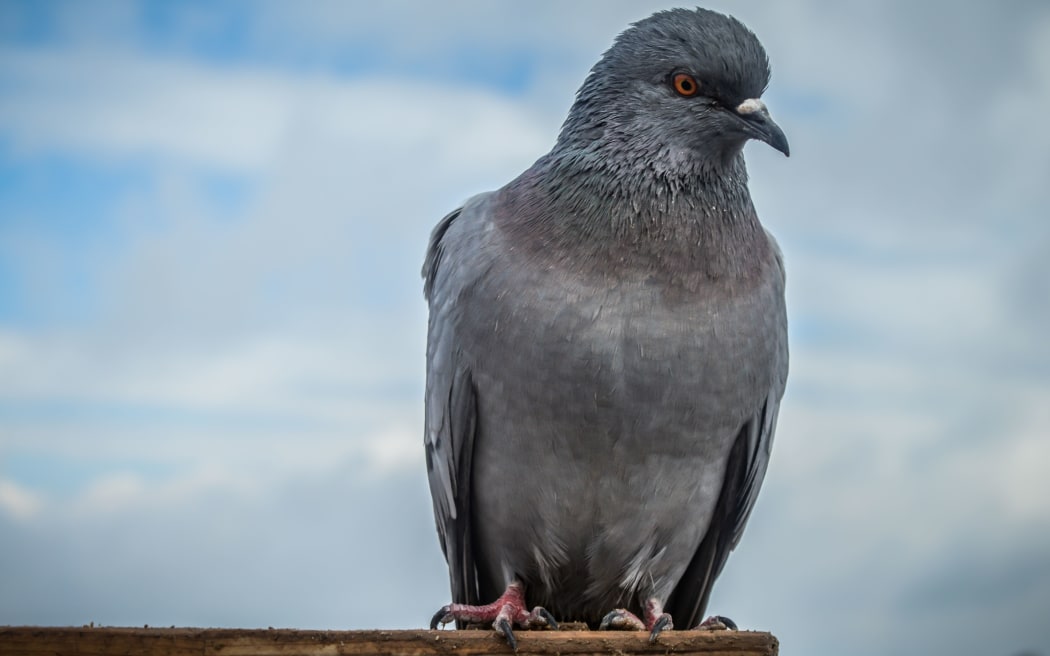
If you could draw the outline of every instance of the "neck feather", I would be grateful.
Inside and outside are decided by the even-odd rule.
[[[703,273],[708,278],[746,276],[750,251],[767,243],[749,194],[743,157],[739,151],[718,159],[702,160],[681,153],[659,152],[652,156],[624,157],[622,153],[598,153],[583,149],[556,149],[500,191],[500,215],[518,239],[570,266],[641,267],[652,270]]]

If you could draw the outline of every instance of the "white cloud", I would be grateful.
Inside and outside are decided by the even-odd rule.
[[[153,61],[91,51],[42,52],[6,50],[1,58],[3,79],[19,91],[0,109],[0,119],[20,149],[82,151],[99,157],[174,155],[221,168],[254,169],[271,160],[284,134],[291,97],[282,93],[280,87],[260,76],[240,75],[234,92],[227,84],[230,76],[219,73],[202,75],[192,67],[175,62]],[[77,120],[70,120],[71,109]]]
[[[36,515],[42,510],[44,505],[39,496],[9,480],[0,479],[0,510],[17,519],[25,519]]]
[[[1046,402],[1050,395],[1050,386],[1034,386],[1011,390],[1014,403],[1001,427],[996,428],[979,450],[958,452],[961,462],[955,463],[953,480],[971,480],[978,491],[990,500],[988,511],[1014,527],[1050,531],[1050,481],[1046,474],[1046,463],[1050,463],[1050,407]],[[983,472],[981,476],[974,477],[974,472]]]
[[[142,477],[133,473],[123,472],[105,476],[91,483],[77,501],[77,505],[84,510],[98,512],[117,513],[126,512],[129,506],[143,502],[143,496],[146,490],[146,484]]]
[[[8,49],[0,55],[0,77],[19,93],[8,97],[0,111],[0,123],[22,151],[82,152],[104,158],[152,157],[171,158],[199,166],[251,173],[274,167],[290,141],[300,139],[304,129],[349,146],[345,155],[359,158],[367,151],[397,150],[436,151],[436,159],[470,161],[482,169],[500,159],[521,157],[547,145],[551,138],[521,106],[482,90],[452,89],[422,81],[346,80],[321,75],[298,77],[262,69],[220,68],[169,58],[146,57],[132,52],[86,50],[48,51]]]
[[[415,405],[417,399],[374,402],[373,387],[417,385],[421,376],[423,307],[418,272],[429,226],[470,191],[448,193],[447,182],[479,175],[505,177],[543,152],[554,136],[530,110],[492,93],[413,82],[410,104],[404,86],[388,81],[293,76],[269,71],[215,68],[171,59],[150,59],[131,52],[7,52],[0,73],[22,87],[0,110],[0,119],[24,155],[41,150],[120,159],[150,153],[161,181],[154,195],[123,203],[126,243],[116,251],[98,254],[97,317],[81,330],[5,331],[0,335],[0,359],[11,374],[0,379],[0,389],[8,399],[108,402],[202,411],[249,412],[263,407],[269,413],[338,425],[371,423],[394,404]],[[185,178],[199,166],[226,168],[250,174],[259,184],[242,218],[226,224]],[[386,271],[354,271],[358,261],[378,254],[377,248],[396,249],[398,285],[396,308],[366,314],[366,306],[391,295]],[[50,275],[46,261],[36,257],[25,279]]]

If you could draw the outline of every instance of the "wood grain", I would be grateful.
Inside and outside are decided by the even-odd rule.
[[[246,630],[241,629],[68,627],[0,627],[0,656],[283,656],[476,656],[513,654],[508,645],[491,630],[438,631],[414,630],[317,631],[281,629]],[[661,635],[657,643],[650,646],[646,632],[549,631],[518,631],[518,656],[568,656],[648,654],[663,654],[717,656],[777,656],[778,640],[769,633],[744,631],[672,631]]]

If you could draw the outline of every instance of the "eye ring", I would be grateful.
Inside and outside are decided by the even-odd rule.
[[[680,72],[673,75],[671,81],[672,87],[677,94],[683,97],[693,97],[700,91],[700,83],[691,75],[687,73]]]

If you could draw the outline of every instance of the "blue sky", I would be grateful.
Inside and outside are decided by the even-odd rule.
[[[621,29],[665,4],[624,2],[282,3],[4,2],[0,2],[0,581],[0,624],[84,624],[342,628],[421,627],[449,594],[426,487],[421,431],[425,313],[418,270],[431,226],[467,196],[505,183],[547,150],[585,73]],[[746,21],[766,44],[775,72],[765,100],[792,142],[790,160],[756,143],[746,148],[756,206],[786,253],[793,367],[768,478],[747,532],[714,593],[712,610],[779,635],[785,655],[895,652],[1050,653],[1050,361],[1050,158],[1050,125],[1038,117],[1050,101],[1050,10],[1043,3],[827,3],[801,0],[714,4]]]

